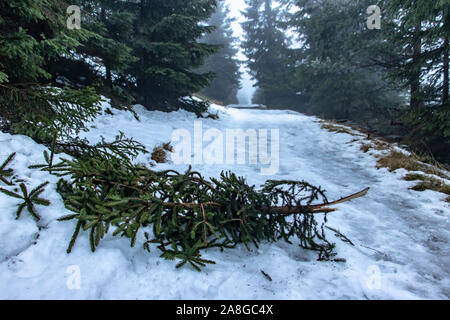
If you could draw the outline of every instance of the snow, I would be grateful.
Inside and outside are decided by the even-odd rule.
[[[317,118],[309,117],[290,111],[235,109],[213,106],[220,116],[219,120],[203,119],[203,129],[214,128],[224,131],[228,128],[280,129],[280,166],[277,175],[268,177],[261,174],[260,165],[216,165],[196,164],[193,168],[208,177],[217,177],[222,170],[231,170],[246,177],[251,184],[261,185],[268,179],[305,180],[326,189],[330,201],[371,186],[368,196],[338,206],[339,211],[330,215],[328,225],[339,230],[353,242],[355,247],[343,242],[331,231],[327,231],[329,238],[337,244],[338,257],[347,259],[346,263],[316,262],[317,254],[283,242],[263,244],[250,252],[243,246],[233,250],[209,250],[203,253],[205,258],[215,260],[218,264],[207,266],[201,274],[189,267],[176,270],[174,262],[159,258],[159,251],[153,246],[150,254],[141,248],[144,241],[142,233],[135,248],[130,248],[128,240],[106,236],[95,254],[90,252],[87,233],[81,233],[72,253],[67,255],[66,250],[75,226],[74,221],[58,222],[56,218],[70,213],[64,207],[55,185],[58,179],[43,172],[29,169],[30,165],[44,163],[42,152],[46,149],[26,137],[0,133],[0,163],[12,152],[18,152],[11,166],[30,189],[46,181],[52,182],[41,196],[52,201],[51,207],[37,207],[42,219],[37,224],[25,210],[19,220],[14,219],[17,200],[0,193],[0,299],[448,299],[450,295],[450,206],[444,201],[445,195],[431,191],[421,193],[410,190],[414,183],[401,180],[407,171],[401,170],[391,173],[384,169],[376,170],[376,152],[364,153],[359,150],[364,138],[341,133],[332,133],[322,129]],[[115,115],[102,115],[92,123],[91,130],[82,136],[96,143],[102,136],[112,141],[120,131],[146,145],[148,149],[169,141],[174,130],[183,129],[193,132],[195,115],[182,111],[167,113],[146,111],[142,106],[136,106],[140,122],[129,112],[114,110]],[[189,166],[169,164],[156,165],[156,169],[174,168],[183,172]],[[140,155],[136,162],[149,164],[149,155]],[[261,270],[270,275],[273,281],[269,281],[262,275]]]
[[[237,104],[232,104],[227,106],[229,108],[246,109],[267,109],[267,106],[260,104],[241,104],[235,105]]]

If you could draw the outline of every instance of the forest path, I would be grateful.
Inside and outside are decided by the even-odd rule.
[[[345,243],[328,230],[327,235],[336,245],[337,257],[346,259],[347,263],[317,262],[317,254],[283,242],[262,244],[259,249],[253,248],[250,252],[243,246],[222,252],[215,249],[205,252],[204,257],[218,262],[199,273],[191,268],[175,269],[175,262],[162,260],[156,247],[149,254],[142,249],[144,237],[140,235],[135,248],[130,248],[128,240],[107,236],[94,255],[90,252],[87,233],[81,233],[71,255],[64,253],[75,226],[73,222],[56,222],[57,218],[68,213],[55,189],[48,187],[43,197],[52,200],[52,206],[39,208],[45,227],[39,230],[33,220],[26,215],[15,221],[14,213],[16,202],[0,194],[0,242],[0,298],[67,299],[421,299],[450,299],[450,206],[444,202],[445,195],[430,191],[419,193],[409,189],[414,183],[401,180],[406,172],[399,170],[391,174],[386,169],[376,170],[376,156],[360,151],[360,142],[353,141],[356,137],[348,134],[332,133],[322,129],[318,119],[289,111],[236,109],[213,106],[220,116],[219,120],[201,119],[203,133],[214,127],[225,136],[226,129],[278,129],[280,136],[279,170],[274,176],[261,175],[261,165],[218,165],[196,164],[193,168],[207,177],[217,177],[222,170],[231,170],[247,178],[250,183],[259,186],[269,179],[304,180],[327,189],[328,199],[333,200],[370,187],[369,193],[366,197],[338,205],[339,211],[329,215],[329,225],[345,234],[356,246]],[[169,141],[175,129],[184,129],[193,132],[197,118],[192,114],[182,111],[170,113],[152,112],[136,107],[141,120],[137,122],[130,113],[114,110],[115,116],[104,115],[95,120],[90,132],[83,134],[92,142],[98,141],[101,135],[110,141],[121,131],[144,144],[150,150],[157,145]],[[56,183],[57,179],[42,172],[28,169],[29,165],[41,163],[43,147],[26,138],[0,133],[1,156],[17,151],[14,166],[31,187],[47,180]],[[81,284],[77,290],[69,285],[74,275],[70,270],[80,270]],[[159,164],[156,169],[186,170],[189,165]],[[148,163],[148,155],[142,155],[136,161]],[[261,270],[270,275],[273,281],[269,281],[262,275]]]

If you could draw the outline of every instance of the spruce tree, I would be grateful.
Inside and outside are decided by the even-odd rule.
[[[130,65],[138,59],[131,54],[132,49],[128,45],[129,40],[132,35],[133,29],[133,22],[134,16],[130,9],[130,1],[108,0],[82,0],[80,2],[83,15],[83,27],[97,34],[92,38],[79,49],[79,52],[92,57],[100,58],[100,62],[104,67],[104,72],[100,75],[104,80],[107,86],[112,90],[115,81],[121,84],[120,79],[124,74]]]
[[[25,134],[45,143],[51,143],[54,133],[59,130],[61,134],[72,134],[84,128],[84,121],[93,118],[99,111],[98,104],[99,98],[91,88],[54,88],[49,66],[56,62],[59,57],[66,55],[90,37],[89,32],[70,30],[66,27],[66,4],[56,0],[13,0],[0,3],[0,69],[2,73],[0,87],[0,115],[3,119],[4,129],[17,133]]]
[[[293,70],[290,60],[292,52],[289,48],[290,43],[284,28],[284,13],[282,6],[275,7],[272,0],[247,0],[246,2],[248,7],[244,13],[246,20],[242,25],[245,32],[245,40],[242,45],[244,52],[248,59],[248,66],[259,90],[255,96],[254,103],[262,103],[274,107],[286,107],[291,104],[296,100],[295,90],[290,85],[289,79],[293,76]]]
[[[394,90],[383,78],[383,68],[379,67],[372,60],[375,45],[382,41],[381,34],[378,30],[368,30],[366,23],[367,19],[366,10],[372,3],[366,0],[326,0],[322,1],[306,0],[295,1],[297,9],[292,15],[290,24],[302,46],[296,52],[296,71],[295,82],[304,107],[303,111],[330,118],[357,120],[361,122],[379,122],[391,116],[384,108],[399,106],[400,100]]]
[[[388,44],[380,50],[382,59],[381,64],[387,68],[391,79],[402,84],[405,88],[409,89],[410,101],[410,111],[406,119],[410,130],[409,135],[409,142],[421,150],[424,146],[434,152],[437,157],[445,161],[449,161],[450,147],[450,105],[448,100],[449,92],[449,47],[448,40],[450,36],[450,2],[444,1],[410,0],[401,2],[389,0],[380,2],[387,24],[384,34]]]
[[[130,43],[134,54],[139,60],[130,67],[129,71],[136,81],[134,90],[137,100],[149,109],[173,110],[184,106],[186,101],[181,99],[199,91],[207,85],[212,76],[211,74],[198,74],[194,70],[202,65],[207,57],[217,51],[217,46],[201,43],[197,41],[207,33],[212,31],[212,27],[203,24],[216,9],[216,0],[141,0],[136,2],[134,7],[135,13],[133,36]]]

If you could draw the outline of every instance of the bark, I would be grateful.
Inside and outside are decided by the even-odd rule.
[[[415,70],[411,74],[410,81],[411,97],[410,101],[410,105],[412,109],[416,109],[420,107],[420,100],[418,96],[420,92],[420,68],[419,59],[421,54],[422,40],[420,36],[420,27],[418,27],[418,31],[416,33],[416,37],[415,42],[413,45],[413,59],[412,63]]]
[[[448,103],[449,99],[449,80],[450,82],[449,73],[449,40],[448,36],[447,36],[444,41],[443,66],[444,70],[443,71],[443,82],[444,80],[443,89],[443,97],[442,99],[444,104]]]

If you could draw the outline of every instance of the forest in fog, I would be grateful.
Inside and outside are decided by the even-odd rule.
[[[274,108],[290,109],[328,119],[352,121],[371,133],[377,133],[408,144],[415,151],[433,155],[444,163],[449,161],[450,116],[449,111],[449,3],[445,0],[381,0],[246,0],[246,7],[241,8],[243,35],[238,37],[233,35],[232,22],[237,18],[230,14],[226,1],[204,0],[79,0],[69,4],[58,0],[11,0],[0,3],[0,109],[2,117],[14,123],[21,123],[37,106],[45,108],[49,85],[65,88],[54,99],[61,103],[69,101],[85,105],[97,94],[109,95],[122,102],[144,104],[148,109],[169,111],[181,108],[201,114],[207,107],[204,103],[194,102],[186,97],[199,93],[226,104],[236,104],[242,73],[247,67],[257,89],[252,102]],[[67,11],[68,5],[75,5],[80,10]],[[32,100],[25,108],[23,102]],[[246,58],[238,58],[239,51]],[[81,18],[77,26],[77,13]]]
[[[449,245],[450,241],[450,129],[449,74],[450,0],[0,0],[0,299],[429,299],[450,299]]]

